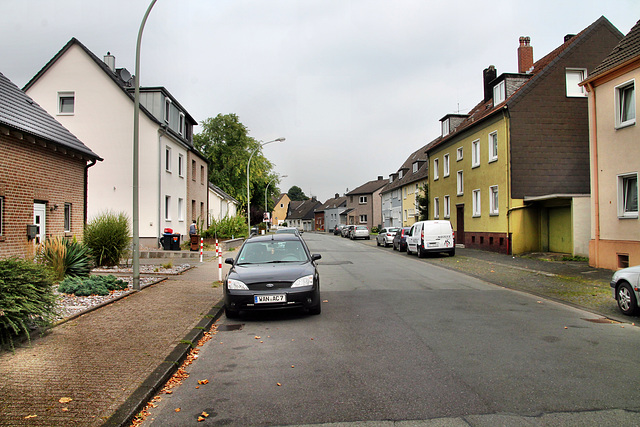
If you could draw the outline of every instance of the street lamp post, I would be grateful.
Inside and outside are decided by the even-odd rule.
[[[268,212],[267,197],[267,191],[270,184],[276,180],[280,178],[284,178],[288,177],[288,175],[284,175],[280,177],[277,176],[270,181],[269,182],[266,187],[265,190],[265,212]]]
[[[250,163],[253,156],[261,147],[274,142],[281,142],[285,141],[285,137],[281,137],[274,140],[263,143],[260,143],[258,147],[252,152],[249,158],[247,165],[247,215],[248,229],[248,233],[247,237],[251,236],[250,212],[250,192],[249,171]]]
[[[140,291],[139,254],[139,113],[140,63],[140,52],[142,33],[147,19],[153,7],[157,0],[152,0],[145,14],[140,26],[136,46],[135,70],[134,83],[135,81],[134,100],[134,124],[133,147],[133,195],[132,218],[132,247],[133,251],[132,256],[132,265],[133,281],[132,286],[134,291]]]

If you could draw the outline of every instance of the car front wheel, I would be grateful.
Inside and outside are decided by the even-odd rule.
[[[634,291],[628,283],[624,282],[618,287],[617,294],[617,298],[618,305],[623,314],[628,315],[634,315],[638,311],[638,307],[636,297]]]
[[[228,319],[237,319],[239,316],[239,311],[230,309],[228,309],[230,308],[225,306],[225,314]]]

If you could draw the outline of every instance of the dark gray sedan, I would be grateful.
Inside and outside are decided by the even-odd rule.
[[[320,281],[316,263],[322,256],[316,254],[312,255],[301,238],[293,234],[276,234],[267,236],[258,236],[247,240],[241,248],[236,259],[229,258],[224,261],[233,266],[224,281],[224,295],[225,313],[228,318],[238,317],[240,311],[294,308],[301,308],[312,314],[321,314]]]

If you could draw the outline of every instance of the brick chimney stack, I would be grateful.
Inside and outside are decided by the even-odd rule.
[[[530,37],[520,37],[519,40],[520,45],[518,49],[518,73],[526,73],[530,71],[534,64],[533,57],[533,48],[530,44]]]

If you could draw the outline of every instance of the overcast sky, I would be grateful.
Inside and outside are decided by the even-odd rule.
[[[198,122],[221,113],[236,113],[254,138],[265,142],[283,136],[287,141],[264,146],[264,155],[275,164],[276,173],[287,176],[279,186],[283,192],[295,185],[322,201],[397,170],[409,154],[440,135],[439,119],[449,112],[469,112],[482,98],[482,70],[494,64],[499,72],[517,72],[517,50],[519,36],[530,36],[536,61],[560,45],[565,35],[578,33],[603,15],[625,35],[640,18],[640,0],[499,0],[493,1],[367,0],[158,0],[146,22],[141,51],[141,86],[165,86]],[[0,71],[21,88],[74,36],[101,59],[109,50],[116,58],[116,66],[134,72],[137,32],[150,0],[0,0]]]

